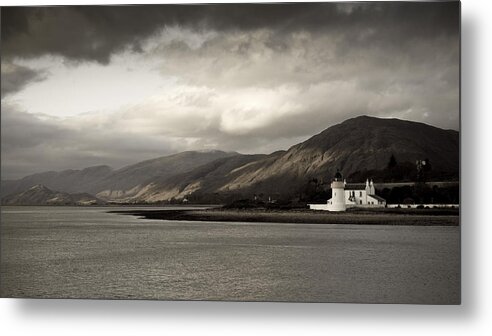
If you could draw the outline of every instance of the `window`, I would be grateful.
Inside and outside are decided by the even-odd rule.
[[[362,200],[360,200],[360,204],[362,204]]]
[[[360,197],[362,197],[362,191],[360,191],[359,194]]]

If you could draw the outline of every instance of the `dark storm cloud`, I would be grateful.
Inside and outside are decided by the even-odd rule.
[[[19,91],[29,84],[35,81],[39,81],[44,78],[44,74],[26,67],[10,63],[2,64],[1,75],[1,94],[2,98],[9,94],[11,94]]]
[[[316,32],[329,30],[343,32],[348,47],[376,44],[398,43],[419,38],[430,38],[442,35],[458,35],[459,2],[406,3],[371,2],[367,3],[263,4],[185,5],[131,6],[110,7],[106,6],[38,7],[11,7],[2,9],[2,57],[35,57],[46,54],[60,55],[75,60],[92,60],[104,63],[108,62],[111,54],[129,46],[135,51],[141,50],[140,44],[144,38],[148,37],[164,26],[179,26],[199,30],[210,29],[220,31],[231,31],[267,28],[273,30],[279,38],[278,47],[281,48],[281,35],[298,30]],[[339,48],[342,56],[344,48]],[[372,31],[370,35],[363,34]]]
[[[184,150],[214,149],[233,150],[248,153],[265,153],[287,148],[345,119],[364,114],[381,117],[394,117],[424,122],[440,127],[458,129],[459,123],[459,2],[363,2],[357,3],[199,5],[52,7],[2,8],[2,99],[2,137],[2,178],[20,177],[29,173],[106,164],[116,167]],[[104,80],[103,71],[127,61],[129,67],[137,69],[143,64],[152,64],[152,73],[166,79],[175,78],[176,82],[124,107],[117,104],[122,95],[117,82]],[[72,94],[73,100],[60,98],[72,84],[75,91],[95,105],[100,99],[115,105],[98,109],[89,107],[87,116],[53,111],[59,118],[39,114],[39,105],[49,106],[41,112],[49,114],[52,105],[45,102],[64,101],[57,108],[62,110],[81,105],[80,97]],[[55,84],[37,92],[39,100],[17,107],[35,94],[26,92],[42,85],[26,86],[45,77],[38,69],[45,69],[49,80],[57,75],[53,65],[66,70],[58,73]],[[72,70],[97,66],[94,76],[73,82],[59,80]],[[143,86],[149,77],[143,76],[133,83]],[[57,55],[63,58],[39,59],[45,55]],[[94,95],[90,87],[105,93],[101,96]],[[128,78],[126,72],[121,72],[122,81]],[[134,53],[119,53],[129,49]],[[105,76],[115,76],[116,70]]]

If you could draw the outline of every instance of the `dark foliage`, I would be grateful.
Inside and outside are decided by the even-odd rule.
[[[396,167],[397,166],[397,162],[395,156],[392,154],[388,163],[388,167],[387,165],[388,170],[390,170]]]
[[[313,178],[306,183],[299,191],[299,202],[310,203],[321,203],[326,202],[327,199],[331,198],[331,191],[330,187],[328,183],[324,183],[320,180],[316,178]]]
[[[431,187],[428,184],[420,183],[413,186],[406,186],[390,188],[385,188],[380,192],[380,196],[386,199],[388,204],[417,204],[421,203],[426,204],[459,204],[459,186],[440,187],[436,186]]]

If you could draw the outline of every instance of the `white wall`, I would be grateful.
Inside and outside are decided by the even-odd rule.
[[[329,205],[327,204],[308,204],[310,209],[313,210],[329,210]]]
[[[362,205],[368,204],[367,203],[367,192],[364,190],[345,190],[345,200],[348,205],[350,203],[349,199],[353,191],[355,194],[355,201],[357,205],[361,205],[360,201],[362,200]]]

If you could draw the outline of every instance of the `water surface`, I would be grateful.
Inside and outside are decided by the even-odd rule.
[[[106,211],[122,209],[67,207],[2,207],[0,246],[0,293],[2,297],[81,298],[134,298],[143,299],[283,301],[453,304],[460,302],[460,264],[459,227],[449,227],[247,223],[179,222],[141,219],[131,216],[110,213]]]

